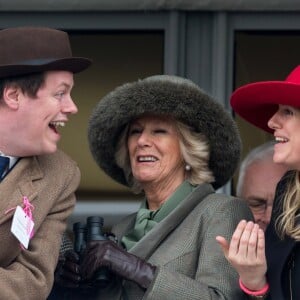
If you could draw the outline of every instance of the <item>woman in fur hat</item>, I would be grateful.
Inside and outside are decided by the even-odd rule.
[[[120,86],[103,98],[96,107],[90,119],[88,135],[92,154],[99,165],[108,175],[118,182],[130,187],[136,193],[144,193],[144,199],[138,212],[128,217],[112,229],[119,242],[105,241],[91,242],[88,246],[81,265],[81,273],[76,273],[89,282],[100,267],[107,267],[113,274],[114,278],[106,288],[98,290],[97,295],[92,299],[173,299],[239,299],[242,295],[238,287],[236,273],[224,257],[215,240],[216,235],[220,233],[230,239],[235,227],[242,218],[253,219],[250,211],[244,201],[214,192],[230,179],[237,165],[240,154],[240,138],[234,122],[224,108],[189,80],[174,76],[158,75]],[[64,266],[70,270],[80,270],[68,259]]]
[[[240,288],[253,299],[270,299],[275,300],[300,299],[299,273],[300,269],[300,235],[299,212],[300,179],[299,175],[300,167],[300,159],[299,155],[300,147],[299,131],[300,127],[300,66],[297,66],[289,75],[285,81],[269,81],[252,83],[241,87],[234,92],[231,98],[232,107],[239,115],[252,124],[274,135],[276,141],[273,158],[274,162],[282,165],[293,171],[288,171],[277,185],[271,220],[264,237],[263,231],[255,224],[251,222],[241,221],[234,233],[234,237],[229,245],[224,238],[218,238],[225,255],[240,274]]]

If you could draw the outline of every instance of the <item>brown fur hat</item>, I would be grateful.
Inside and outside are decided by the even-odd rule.
[[[131,120],[142,114],[147,113],[166,114],[171,115],[180,121],[192,127],[197,131],[205,135],[208,140],[210,148],[210,154],[209,167],[212,171],[215,177],[214,188],[218,188],[225,184],[232,176],[236,168],[239,161],[241,149],[241,141],[236,125],[231,116],[221,105],[191,81],[177,76],[161,75],[157,75],[120,86],[102,98],[94,110],[89,121],[88,134],[90,149],[94,158],[100,167],[112,178],[122,184],[127,185],[125,177],[122,170],[117,165],[114,156],[118,139],[122,131]]]

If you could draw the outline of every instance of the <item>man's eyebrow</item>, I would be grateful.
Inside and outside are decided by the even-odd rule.
[[[67,88],[70,88],[74,86],[74,85],[64,82],[61,83],[57,86],[58,88],[63,86]]]
[[[261,197],[255,197],[251,196],[247,198],[249,201],[254,201],[262,203],[265,203],[266,201],[266,199]]]

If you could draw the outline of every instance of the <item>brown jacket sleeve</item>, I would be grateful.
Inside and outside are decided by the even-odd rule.
[[[71,214],[75,204],[75,197],[74,193],[78,186],[80,179],[80,172],[76,164],[60,151],[55,154],[21,159],[0,185],[0,210],[5,211],[18,205],[22,206],[22,197],[26,196],[34,207],[33,213],[34,227],[34,237],[30,240],[28,249],[22,250],[18,241],[10,231],[13,211],[0,218],[0,239],[4,246],[0,248],[0,299],[19,300],[19,299],[38,300],[46,299],[52,287],[54,270],[57,262],[62,234],[65,230],[67,217]]]

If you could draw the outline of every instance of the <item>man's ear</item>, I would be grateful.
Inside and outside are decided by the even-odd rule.
[[[17,86],[13,86],[7,86],[4,88],[3,95],[3,100],[9,108],[16,110],[19,106],[19,100],[20,90]]]

